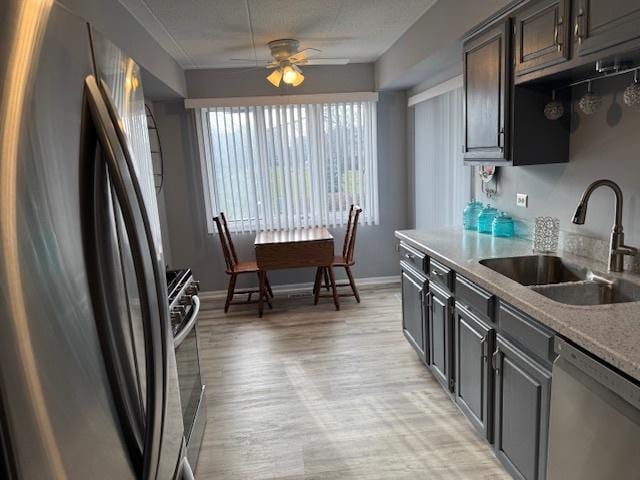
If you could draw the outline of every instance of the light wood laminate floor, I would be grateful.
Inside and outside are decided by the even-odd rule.
[[[494,457],[490,447],[476,435],[471,426],[417,358],[401,333],[401,309],[398,286],[361,288],[362,304],[357,304],[353,298],[342,298],[341,311],[335,311],[331,299],[324,298],[315,308],[311,298],[276,297],[273,310],[267,310],[262,320],[257,318],[255,305],[233,307],[226,316],[222,310],[223,301],[203,300],[199,332],[203,379],[207,387],[208,423],[196,474],[198,479],[298,480],[303,479],[510,479]]]

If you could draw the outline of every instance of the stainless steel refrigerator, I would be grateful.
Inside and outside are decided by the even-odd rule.
[[[171,332],[169,325],[165,272],[139,66],[80,18],[51,0],[3,0],[0,4],[0,479],[170,479],[188,476],[189,469],[184,460],[184,434]]]

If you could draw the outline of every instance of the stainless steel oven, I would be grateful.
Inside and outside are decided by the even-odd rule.
[[[200,301],[198,296],[199,284],[194,279],[189,269],[167,271],[167,277],[172,328],[174,336],[174,344],[180,395],[187,448],[187,458],[191,466],[195,469],[198,459],[206,424],[206,415],[205,386],[202,380],[200,365],[198,338],[198,317],[200,309]]]

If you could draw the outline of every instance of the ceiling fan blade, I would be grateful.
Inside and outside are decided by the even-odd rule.
[[[349,63],[351,59],[345,58],[311,58],[313,59],[306,60],[302,62],[296,62],[297,64],[308,65],[345,65]]]
[[[247,64],[259,65],[263,65],[268,63],[272,61],[271,59],[264,59],[242,58],[230,58],[226,61],[232,62],[236,62],[240,63],[241,62]]]
[[[313,48],[306,48],[302,50],[289,57],[289,61],[293,63],[299,62],[299,61],[308,59],[320,53],[321,50]]]

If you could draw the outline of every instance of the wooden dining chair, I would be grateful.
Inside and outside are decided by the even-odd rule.
[[[359,304],[360,302],[360,297],[350,268],[355,264],[355,249],[357,226],[362,209],[358,206],[352,204],[349,209],[348,220],[346,228],[342,251],[341,255],[335,256],[331,267],[318,267],[316,271],[316,275],[313,292],[315,296],[314,303],[317,304],[322,286],[322,281],[324,276],[324,286],[329,291],[334,267],[342,267],[345,269],[349,282],[345,284],[336,284],[336,287],[351,287],[352,294],[340,294],[340,296],[354,296]]]
[[[259,279],[259,275],[260,271],[255,260],[253,261],[239,261],[231,236],[224,213],[221,212],[219,217],[213,218],[217,228],[223,253],[225,259],[226,269],[225,273],[230,276],[226,300],[223,312],[227,313],[230,305],[258,303],[260,299],[252,301],[251,297],[255,293],[259,294],[267,301],[269,308],[273,308],[269,299],[274,297],[265,272],[265,287],[264,291],[260,292],[260,288],[255,289],[235,290],[237,277],[242,274],[257,274]],[[242,295],[247,294],[248,296],[246,301],[233,301],[234,295]]]

